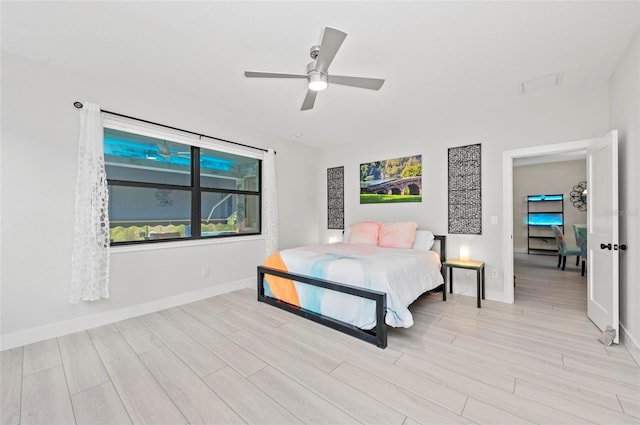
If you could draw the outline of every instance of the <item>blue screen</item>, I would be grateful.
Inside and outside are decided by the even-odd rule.
[[[560,201],[563,199],[563,195],[531,195],[533,196],[528,196],[527,199],[529,201]]]
[[[562,213],[536,213],[529,215],[527,224],[536,226],[563,225]]]

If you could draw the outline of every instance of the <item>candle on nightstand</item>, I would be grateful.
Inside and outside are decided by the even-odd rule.
[[[468,261],[469,259],[469,248],[470,247],[462,245],[464,246],[460,246],[459,253],[459,258],[463,261]]]

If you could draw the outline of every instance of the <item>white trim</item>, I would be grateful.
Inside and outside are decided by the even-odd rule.
[[[234,236],[206,239],[161,242],[151,243],[146,243],[127,245],[115,246],[111,246],[110,249],[111,254],[116,254],[130,252],[148,251],[198,246],[209,245],[235,243],[240,243],[248,241],[264,240],[264,235],[252,235],[250,236],[244,236],[232,237]]]
[[[477,285],[474,280],[472,283],[470,280],[466,286],[460,283],[456,283],[457,287],[454,287],[454,295],[471,297],[475,302],[477,299]],[[505,303],[504,295],[501,291],[489,290],[485,290],[485,299],[481,300],[481,306],[487,301],[496,302],[500,302]]]
[[[103,124],[105,128],[156,138],[164,140],[169,139],[172,141],[191,145],[199,141],[199,138],[195,135],[157,126],[139,121],[111,115],[107,113],[103,113]]]
[[[595,139],[587,139],[585,140],[543,145],[511,150],[503,151],[503,227],[502,244],[503,248],[504,286],[504,302],[510,303],[514,303],[513,274],[514,255],[513,246],[513,158],[519,158],[550,154],[557,154],[581,150],[586,150]]]
[[[621,343],[625,346],[637,364],[640,366],[640,345],[626,329],[621,322],[619,324],[620,332],[619,339]]]
[[[208,149],[216,150],[256,159],[263,160],[265,156],[266,152],[262,151],[257,148],[247,148],[217,140],[206,136],[203,136],[200,140],[200,144],[194,144],[194,145]]]
[[[214,286],[190,292],[164,298],[115,310],[85,316],[15,332],[0,336],[0,351],[22,346],[52,338],[77,332],[150,313],[196,301],[240,289],[253,287],[256,279],[252,277],[246,279]]]
[[[485,293],[485,300],[481,300],[483,304],[485,301],[489,301],[506,303],[508,302],[505,298],[503,292],[491,290],[486,290]],[[512,282],[513,284],[513,279]]]
[[[513,304],[514,300],[513,276],[514,272],[513,233],[513,157],[508,150],[503,153],[503,270],[503,296],[504,302]]]

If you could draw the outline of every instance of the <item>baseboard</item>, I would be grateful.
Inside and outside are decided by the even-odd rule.
[[[240,289],[255,286],[255,278],[249,278],[243,280],[214,286],[153,301],[124,308],[76,318],[7,334],[0,337],[0,351],[17,347],[72,333],[81,331],[146,314],[196,301]]]
[[[513,303],[507,301],[505,298],[504,292],[500,291],[490,291],[485,290],[485,296],[486,300],[489,300],[504,303],[512,304]]]
[[[475,284],[471,285],[460,284],[456,283],[454,287],[454,294],[459,295],[468,296],[477,299],[477,287]],[[509,303],[505,299],[504,293],[500,291],[489,290],[485,289],[485,300],[489,301],[493,301],[505,303]]]
[[[620,324],[620,342],[625,345],[625,346],[632,356],[637,364],[640,365],[640,346],[630,333],[629,334],[622,324]]]

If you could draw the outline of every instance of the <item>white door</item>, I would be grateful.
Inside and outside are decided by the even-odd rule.
[[[602,331],[608,326],[616,330],[615,344],[619,342],[619,256],[618,217],[618,146],[617,129],[600,138],[594,140],[587,149],[587,170],[588,192],[587,208],[588,232],[587,315]]]

